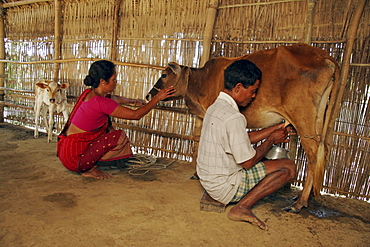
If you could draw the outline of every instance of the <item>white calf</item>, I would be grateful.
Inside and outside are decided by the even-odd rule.
[[[35,128],[34,137],[38,139],[38,128],[40,112],[41,110],[41,115],[48,134],[48,137],[47,141],[50,142],[52,141],[52,132],[54,121],[54,110],[58,113],[62,112],[65,123],[68,118],[68,113],[66,108],[67,104],[67,98],[65,89],[69,87],[69,83],[62,83],[60,84],[52,81],[42,80],[37,82],[35,88],[35,104],[34,108],[35,112]],[[49,121],[47,121],[46,116],[47,111],[49,111]]]

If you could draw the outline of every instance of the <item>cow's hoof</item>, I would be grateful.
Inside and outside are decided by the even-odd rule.
[[[300,213],[301,209],[302,208],[298,208],[292,205],[291,206],[285,207],[284,210],[291,213]]]
[[[293,203],[293,204],[289,206],[284,208],[285,211],[292,213],[297,213],[301,212],[302,208],[306,208],[308,207],[308,203],[304,201],[302,202],[298,200],[297,201]]]
[[[190,177],[190,179],[195,180],[199,180],[199,176],[198,176],[196,171],[193,175],[193,176]]]

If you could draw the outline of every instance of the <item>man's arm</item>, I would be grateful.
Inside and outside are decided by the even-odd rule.
[[[256,153],[253,158],[250,159],[240,164],[243,168],[248,169],[252,168],[255,164],[259,162],[266,154],[268,150],[272,147],[273,144],[276,144],[289,141],[288,136],[288,129],[284,127],[284,122],[283,124],[275,125],[276,126],[283,126],[268,134],[265,141],[260,145],[255,148],[256,152]],[[261,136],[265,135],[267,133],[263,133]]]
[[[248,133],[251,143],[254,144],[259,142],[265,139],[274,131],[278,129],[284,128],[285,124],[284,122],[279,124],[271,126],[270,127],[255,131],[252,131]]]

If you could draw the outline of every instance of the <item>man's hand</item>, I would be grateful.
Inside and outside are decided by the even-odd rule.
[[[274,143],[272,144],[276,144],[284,142],[289,142],[289,135],[288,128],[286,127],[284,127],[284,123],[278,125],[282,125],[282,126],[274,131],[269,135],[267,139],[269,139]]]

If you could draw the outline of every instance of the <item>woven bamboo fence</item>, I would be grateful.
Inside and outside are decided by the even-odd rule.
[[[325,172],[323,187],[324,192],[365,200],[370,200],[369,147],[370,139],[369,108],[370,102],[369,63],[370,31],[369,25],[370,11],[369,1],[363,0],[336,1],[331,0],[154,0],[28,0],[18,1],[2,0],[2,19],[0,26],[0,91],[1,109],[0,120],[33,128],[35,121],[33,110],[34,102],[34,85],[38,80],[45,79],[71,83],[67,91],[70,111],[76,98],[85,88],[83,80],[92,62],[101,59],[112,60],[118,67],[118,85],[114,93],[131,98],[144,98],[158,78],[162,69],[171,61],[191,67],[201,67],[210,57],[225,56],[229,57],[243,55],[263,49],[303,42],[327,50],[341,65],[340,92],[329,127],[331,150]],[[135,152],[191,161],[199,139],[200,122],[194,115],[190,114],[182,101],[159,103],[161,104],[139,121],[114,119],[114,125],[125,130],[130,138]],[[305,181],[307,161],[298,139],[289,145],[299,170],[295,184],[300,185]],[[55,134],[61,130],[61,116],[56,115]]]

